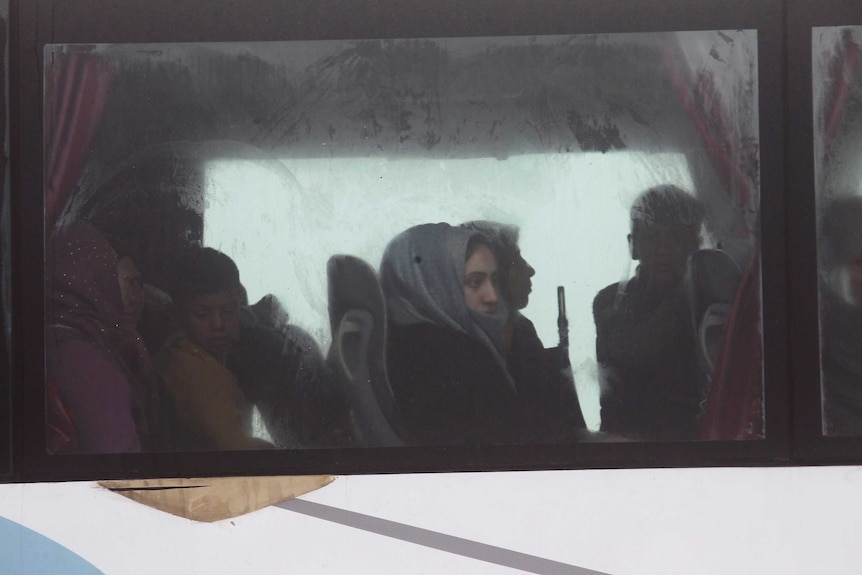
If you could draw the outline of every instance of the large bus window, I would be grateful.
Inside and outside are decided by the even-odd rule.
[[[765,437],[758,222],[760,205],[757,38],[752,30],[639,34],[154,45],[46,46],[46,384],[63,437],[48,436],[51,453],[498,445],[756,439]]]
[[[862,117],[859,106],[862,101],[862,83],[859,60],[860,27],[831,27],[813,29],[814,160],[818,210],[818,256],[821,338],[822,430],[826,436],[862,436],[862,371],[858,362],[862,348],[862,245],[862,167],[857,159],[862,141]]]

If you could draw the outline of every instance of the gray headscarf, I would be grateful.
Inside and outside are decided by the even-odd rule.
[[[508,310],[501,298],[497,311],[491,314],[469,309],[464,298],[465,261],[468,244],[472,237],[482,235],[474,231],[451,226],[445,223],[417,225],[396,236],[386,248],[381,265],[381,283],[390,317],[396,325],[410,325],[420,323],[429,323],[464,333],[482,343],[489,351],[506,374],[507,382],[514,387],[502,355],[502,330],[508,318]]]

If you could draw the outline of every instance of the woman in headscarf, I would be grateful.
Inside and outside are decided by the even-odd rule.
[[[85,453],[118,453],[139,451],[148,431],[147,408],[152,392],[144,381],[136,379],[127,362],[131,357],[137,358],[137,350],[130,350],[123,328],[123,304],[118,276],[117,256],[104,236],[86,222],[76,222],[55,230],[48,247],[48,284],[49,300],[46,312],[46,375],[50,387],[56,387],[62,404],[73,416],[76,429],[76,450]]]
[[[501,295],[510,308],[509,319],[503,330],[504,350],[508,368],[516,383],[519,395],[537,411],[536,421],[543,429],[542,438],[550,442],[575,441],[586,427],[571,372],[567,347],[545,348],[532,322],[519,311],[528,306],[532,285],[531,279],[535,274],[535,270],[524,258],[518,245],[519,230],[516,226],[492,221],[477,220],[462,224],[462,227],[482,233],[488,240],[497,258]]]
[[[147,431],[145,440],[142,444],[143,451],[164,451],[173,449],[172,429],[168,424],[173,407],[164,391],[159,377],[143,337],[139,331],[139,327],[145,308],[149,308],[149,316],[163,312],[153,302],[158,298],[168,298],[167,294],[152,286],[145,285],[142,274],[128,252],[123,250],[125,246],[123,242],[115,239],[111,243],[117,255],[117,269],[123,307],[123,313],[120,325],[123,338],[122,347],[122,358],[131,375],[135,389],[139,390],[147,417]],[[165,306],[162,300],[159,305]]]
[[[530,424],[503,356],[503,330],[509,312],[498,294],[496,260],[486,239],[477,232],[440,223],[415,226],[398,235],[387,247],[381,265],[381,281],[389,316],[389,329],[387,341],[387,367],[391,386],[406,427],[417,443],[428,445],[464,445],[517,443],[531,441]]]

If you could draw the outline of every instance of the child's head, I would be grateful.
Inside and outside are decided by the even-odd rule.
[[[227,255],[211,248],[193,247],[179,259],[176,274],[176,282],[172,295],[178,322],[188,337],[196,344],[215,357],[224,358],[230,345],[239,336],[240,310],[243,300],[244,290],[240,282],[237,266]]]
[[[668,283],[681,280],[684,274],[688,257],[701,246],[701,229],[704,218],[703,208],[698,200],[686,192],[672,185],[666,185],[649,189],[637,198],[631,208],[631,232],[629,239],[633,259],[640,261],[640,273],[660,283]]]

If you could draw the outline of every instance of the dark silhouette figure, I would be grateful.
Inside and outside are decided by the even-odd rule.
[[[667,185],[650,189],[640,195],[631,207],[631,232],[628,236],[632,259],[639,261],[635,277],[609,286],[599,292],[592,305],[597,334],[596,351],[601,383],[601,430],[646,439],[698,439],[702,395],[693,323],[685,288],[685,277],[688,257],[700,247],[703,218],[702,207],[694,197],[674,186]]]

